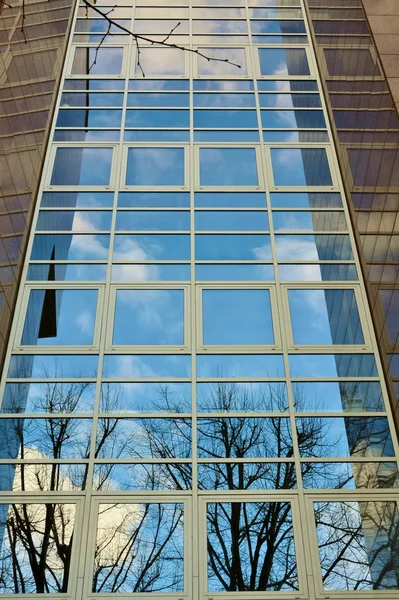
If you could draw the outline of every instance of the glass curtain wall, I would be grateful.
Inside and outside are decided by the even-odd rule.
[[[398,587],[398,493],[397,446],[376,346],[313,54],[300,0],[171,0],[126,0],[113,8],[101,0],[96,6],[133,31],[161,42],[175,28],[167,42],[188,46],[193,52],[136,41],[114,27],[110,36],[107,21],[79,6],[55,120],[1,390],[0,452],[0,593],[18,597],[33,594],[84,600],[142,597],[179,599],[198,598],[356,598],[396,598]]]

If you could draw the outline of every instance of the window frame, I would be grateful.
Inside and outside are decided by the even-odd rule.
[[[323,587],[322,574],[319,555],[319,548],[316,523],[313,506],[317,502],[395,502],[399,512],[399,501],[397,492],[394,487],[392,490],[379,488],[373,493],[370,489],[358,490],[341,489],[341,493],[335,491],[307,490],[305,497],[305,502],[307,518],[307,530],[309,533],[309,541],[310,553],[309,560],[314,576],[314,582],[316,598],[341,598],[348,599],[361,598],[372,600],[386,599],[391,598],[393,599],[397,597],[398,591],[394,590],[385,591],[381,590],[364,590],[360,591],[354,590],[350,591],[342,590],[328,590]],[[382,458],[380,462],[384,462]]]
[[[261,158],[261,148],[260,144],[252,142],[246,144],[240,143],[236,143],[233,145],[226,143],[201,143],[199,142],[194,145],[194,191],[208,191],[222,192],[237,191],[241,192],[250,191],[261,191],[265,190],[265,185],[262,161]],[[254,186],[243,185],[239,186],[235,185],[225,186],[205,185],[201,185],[200,178],[200,152],[202,149],[227,150],[231,150],[254,149],[255,153],[255,165],[257,170],[258,180],[258,184]]]
[[[184,552],[183,564],[184,574],[184,590],[180,592],[162,593],[162,598],[173,600],[192,597],[192,561],[193,555],[191,533],[194,527],[191,502],[191,492],[179,491],[158,492],[150,494],[148,491],[122,492],[109,494],[104,493],[100,496],[93,493],[90,510],[92,526],[89,533],[86,556],[82,569],[86,581],[85,586],[85,597],[100,597],[104,600],[113,600],[118,597],[125,598],[136,598],[160,597],[161,593],[147,592],[140,592],[128,594],[96,593],[92,591],[92,580],[94,559],[96,546],[98,517],[100,504],[183,504],[183,524],[184,532],[183,536]]]
[[[226,600],[233,598],[238,598],[262,600],[264,598],[277,599],[294,599],[307,597],[308,589],[305,561],[305,552],[303,548],[303,538],[298,494],[297,490],[293,491],[283,489],[265,493],[253,492],[224,492],[216,493],[212,490],[208,492],[202,492],[199,498],[199,539],[200,597],[209,599],[214,596],[221,599]],[[296,562],[300,590],[291,592],[277,592],[273,591],[267,592],[218,592],[208,591],[207,517],[207,503],[233,503],[235,502],[247,503],[268,502],[283,502],[290,503],[293,526],[293,535],[295,548]],[[220,462],[224,462],[224,459],[216,459]]]
[[[237,282],[228,283],[224,282],[206,283],[196,285],[196,303],[198,313],[196,327],[197,349],[197,353],[204,354],[243,354],[262,353],[265,351],[273,353],[282,349],[282,340],[280,318],[276,294],[276,287],[273,282],[257,283],[248,282],[248,284]],[[213,345],[205,344],[203,338],[203,328],[204,322],[202,292],[206,290],[268,290],[270,301],[272,326],[274,338],[274,344],[268,345],[222,345],[224,344]]]
[[[102,319],[104,306],[105,287],[105,283],[89,283],[78,286],[78,282],[46,282],[47,286],[39,282],[26,282],[23,291],[19,307],[15,312],[17,326],[13,338],[12,347],[13,351],[19,350],[25,354],[51,354],[68,351],[74,354],[81,354],[90,351],[98,352],[103,333]],[[95,290],[98,292],[97,297],[96,313],[94,318],[93,341],[92,345],[55,344],[49,345],[26,345],[22,344],[22,337],[26,319],[30,293],[33,290],[52,290],[65,290],[78,291]]]
[[[258,79],[267,80],[314,80],[317,75],[317,70],[315,67],[310,49],[310,39],[308,42],[303,44],[302,46],[294,44],[288,46],[285,44],[273,44],[275,45],[259,44],[253,45],[254,61],[254,72]],[[304,50],[308,63],[310,74],[308,75],[263,75],[261,72],[261,64],[259,54],[259,49],[287,49],[292,50],[297,49]],[[260,35],[259,33],[254,35]],[[306,38],[306,34],[303,34]]]
[[[69,57],[65,69],[65,76],[69,79],[84,79],[88,78],[93,79],[125,79],[127,70],[128,56],[126,43],[122,42],[111,42],[101,47],[106,49],[111,48],[122,48],[122,59],[121,72],[118,74],[77,74],[72,73],[72,69],[76,51],[79,48],[91,48],[95,51],[99,46],[95,42],[91,42],[83,43],[84,42],[73,43],[69,52]],[[81,35],[93,35],[88,33]],[[101,39],[102,34],[99,34],[99,38]],[[126,36],[126,41],[128,40],[128,36]],[[81,8],[80,4],[78,8]]]
[[[287,346],[289,352],[295,352],[307,354],[313,354],[318,353],[322,354],[334,352],[347,354],[363,352],[366,353],[373,352],[373,346],[369,328],[365,302],[360,287],[360,283],[334,282],[331,283],[327,282],[307,282],[297,283],[280,282],[282,293],[282,310],[284,314],[285,338]],[[350,344],[345,345],[335,344],[295,344],[294,339],[288,292],[290,290],[308,291],[319,290],[352,290],[354,293],[364,340],[363,344],[356,345]]]
[[[4,492],[0,493],[0,505],[6,505],[10,507],[14,504],[33,504],[37,505],[52,504],[73,504],[75,507],[75,517],[73,531],[73,536],[70,571],[68,581],[68,588],[66,593],[46,594],[49,599],[54,598],[67,598],[73,600],[76,596],[78,592],[78,581],[81,576],[81,564],[84,553],[83,519],[84,515],[84,492],[80,492],[63,494],[63,492],[35,494],[31,492],[24,493],[19,491],[13,492]],[[17,600],[21,600],[21,598],[37,598],[41,595],[37,593],[15,594],[11,593],[4,596],[5,597]]]
[[[269,188],[270,192],[279,192],[277,191],[290,192],[341,192],[338,175],[336,168],[335,160],[333,160],[331,146],[329,144],[314,142],[316,143],[306,143],[302,144],[298,143],[264,143],[266,169],[269,181]],[[273,166],[271,154],[272,149],[290,150],[291,149],[323,149],[325,150],[332,181],[332,185],[320,186],[276,185],[274,181]],[[323,131],[329,131],[328,129]]]
[[[108,308],[108,317],[106,325],[105,350],[117,354],[129,353],[140,354],[177,354],[189,352],[191,347],[191,331],[190,327],[191,319],[190,290],[190,284],[185,282],[172,284],[160,282],[156,283],[150,282],[137,283],[112,282],[110,288],[110,292]],[[113,338],[115,315],[117,291],[127,291],[129,290],[152,290],[156,291],[179,290],[183,290],[183,330],[184,342],[180,345],[176,344],[172,345],[155,345],[151,344],[145,345],[133,344],[127,345],[113,343]]]
[[[48,158],[47,168],[45,173],[43,191],[51,191],[60,192],[67,191],[82,192],[87,191],[89,192],[107,190],[112,190],[115,186],[116,173],[120,160],[118,159],[119,151],[119,146],[118,142],[113,142],[97,143],[93,142],[89,143],[81,142],[52,142]],[[51,184],[51,178],[55,163],[56,155],[58,148],[63,149],[83,149],[87,148],[108,149],[112,149],[110,173],[109,183],[105,185],[92,185],[88,184],[84,185],[70,184],[61,185]]]
[[[199,72],[199,56],[194,54],[192,68],[193,78],[204,80],[218,80],[222,79],[231,80],[253,79],[254,75],[254,71],[251,59],[249,44],[244,42],[235,44],[230,46],[229,37],[226,35],[226,43],[218,42],[209,42],[208,44],[200,43],[195,44],[195,36],[212,35],[210,34],[195,34],[193,40],[195,49],[206,54],[206,50],[226,49],[227,53],[230,50],[244,50],[246,69],[246,74],[241,74],[240,70],[237,66],[237,75],[232,74],[230,75],[226,74],[202,75]],[[194,8],[204,9],[211,8],[218,8],[217,6],[207,5],[200,6],[199,5]],[[245,8],[244,6],[240,7],[232,7],[233,8]],[[235,18],[235,20],[242,20],[242,18]],[[226,0],[226,4],[228,4],[228,0]],[[234,19],[232,16],[230,19]]]
[[[189,191],[190,187],[190,158],[189,145],[185,142],[164,142],[166,143],[158,142],[150,143],[140,142],[136,143],[132,142],[125,142],[122,146],[121,165],[119,191],[131,191],[135,192],[146,191],[160,192],[177,191]],[[130,185],[126,183],[129,149],[152,149],[183,149],[184,155],[183,175],[184,179],[183,185]]]

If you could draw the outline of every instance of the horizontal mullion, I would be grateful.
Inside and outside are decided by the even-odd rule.
[[[157,412],[150,412],[146,411],[140,412],[139,411],[133,412],[124,411],[116,412],[104,412],[102,411],[97,414],[99,419],[157,419],[192,419],[192,413],[188,413],[164,412],[161,411]]]

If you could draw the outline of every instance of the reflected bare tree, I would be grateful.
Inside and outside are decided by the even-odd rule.
[[[77,411],[84,401],[87,383],[53,384],[44,384],[34,408],[39,417],[23,419],[24,403],[21,397],[11,400],[7,410],[18,415],[2,421],[1,448],[5,457],[36,460],[37,464],[26,463],[3,470],[11,482],[7,488],[16,491],[59,491],[84,490],[88,484],[88,460],[92,446],[95,458],[104,460],[95,466],[93,486],[97,491],[122,490],[191,490],[191,421],[182,412],[182,404],[170,391],[168,385],[160,385],[158,395],[152,399],[148,409],[155,417],[135,415],[130,418],[118,415],[124,407],[123,384],[104,384],[95,443],[91,444],[91,419],[79,417]],[[197,436],[200,461],[198,468],[199,489],[239,491],[245,490],[296,489],[294,450],[284,385],[278,384],[246,385],[220,382],[211,385],[198,400]],[[209,591],[297,591],[298,580],[291,508],[289,502],[236,500],[233,495],[230,502],[209,502],[207,514]],[[183,504],[157,502],[133,504],[100,505],[93,577],[93,592],[108,592],[181,591],[183,578]],[[4,506],[1,520],[2,556],[0,576],[0,590],[10,593],[34,593],[65,592],[67,588],[74,532],[73,506],[57,503],[18,504]],[[320,554],[325,585],[346,585],[345,589],[353,589],[353,580],[369,581],[373,589],[389,589],[383,569],[392,575],[381,545],[366,547],[364,531],[371,519],[363,512],[349,533],[339,510],[327,512],[321,505],[315,512],[318,527],[331,527],[322,544],[326,551]],[[323,418],[303,417],[297,437],[300,454],[309,457],[318,456],[320,449],[336,443]],[[365,437],[378,438],[382,430],[380,426],[366,426],[346,430],[353,450],[363,454],[367,446],[362,441]],[[310,461],[303,465],[303,476],[320,488],[320,479],[326,479],[326,464]],[[354,476],[344,471],[328,475],[327,487],[344,488]],[[365,548],[362,561],[349,575],[350,552],[355,543]],[[55,459],[82,458],[82,464],[39,463],[45,459]],[[140,464],[114,464],[113,459],[143,459]],[[295,402],[298,412],[304,405],[304,396],[297,392]],[[396,534],[390,533],[384,545],[389,549]],[[385,567],[377,567],[380,557],[385,559]],[[335,551],[336,557],[334,564],[328,562]],[[171,416],[157,418],[161,412]]]

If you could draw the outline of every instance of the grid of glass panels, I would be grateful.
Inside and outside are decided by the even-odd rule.
[[[32,233],[2,392],[1,436],[2,575],[0,593],[51,593],[86,599],[147,594],[174,598],[251,593],[290,598],[377,590],[389,593],[398,587],[394,568],[397,549],[397,448],[350,227],[307,28],[300,0],[162,1],[120,2],[111,14],[126,28],[161,41],[180,22],[169,41],[196,49],[198,53],[142,43],[139,58],[134,40],[117,28],[97,47],[108,27],[95,11],[79,6]],[[105,13],[112,8],[100,1],[96,6]]]

